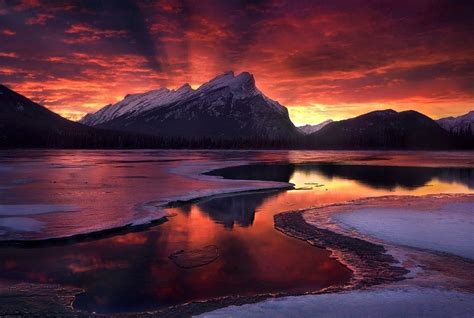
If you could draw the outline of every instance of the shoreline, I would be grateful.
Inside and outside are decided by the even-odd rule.
[[[311,245],[329,250],[335,258],[353,272],[353,277],[349,284],[341,286],[332,286],[322,290],[303,293],[285,293],[263,294],[248,296],[227,296],[219,298],[200,301],[194,301],[161,309],[142,312],[103,314],[86,312],[73,308],[75,296],[84,291],[77,288],[57,285],[21,284],[5,287],[0,285],[0,298],[8,299],[12,296],[29,299],[28,295],[33,290],[36,296],[60,311],[53,313],[76,317],[188,317],[218,311],[225,307],[246,305],[286,298],[290,296],[303,297],[310,295],[337,295],[363,291],[372,292],[387,291],[406,288],[432,288],[443,291],[458,290],[472,292],[465,288],[470,286],[454,285],[448,286],[432,284],[431,280],[433,276],[429,267],[412,277],[410,269],[404,266],[403,262],[395,256],[388,254],[392,251],[390,247],[360,238],[345,235],[308,223],[306,213],[317,210],[341,208],[346,209],[350,207],[357,208],[364,204],[386,203],[393,200],[400,202],[401,198],[415,200],[437,199],[447,201],[468,198],[474,200],[474,195],[431,195],[419,197],[413,196],[389,196],[377,198],[368,198],[318,207],[279,213],[274,216],[274,222],[275,229],[287,235],[306,242]],[[465,262],[465,260],[448,255],[442,255],[428,251],[415,251],[417,255],[421,254],[426,259],[431,260],[425,254],[435,258],[434,262],[439,261],[438,257],[452,262],[445,266],[459,274],[458,262]],[[474,261],[465,263],[463,271],[469,275],[474,267]],[[442,267],[434,270],[442,271],[446,269]],[[36,302],[29,300],[25,304]],[[23,312],[28,315],[28,311]]]
[[[326,229],[319,228],[307,223],[304,219],[301,211],[295,212],[284,212],[274,216],[275,225],[275,229],[287,235],[306,242],[314,246],[329,250],[334,258],[350,269],[353,273],[353,277],[348,287],[350,289],[364,288],[369,286],[395,282],[404,280],[409,271],[400,266],[395,265],[399,263],[393,256],[389,255],[383,245],[379,245],[360,239],[342,235]]]
[[[326,228],[321,228],[309,223],[304,214],[311,210],[338,206],[348,208],[351,204],[358,207],[364,201],[385,200],[390,197],[374,197],[313,208],[306,208],[298,211],[282,212],[274,216],[274,223],[275,229],[287,235],[307,242],[315,246],[329,250],[335,258],[353,272],[353,277],[349,285],[339,286],[333,286],[319,291],[296,294],[286,293],[268,294],[248,296],[230,296],[202,301],[195,301],[161,309],[144,312],[105,314],[100,314],[84,312],[73,307],[75,296],[84,291],[77,288],[55,285],[27,284],[18,284],[6,287],[0,284],[0,298],[19,297],[29,297],[21,293],[27,293],[33,290],[42,290],[42,297],[49,298],[48,303],[62,304],[64,312],[56,312],[59,314],[76,317],[167,317],[189,316],[209,312],[223,307],[257,303],[265,300],[292,296],[329,294],[363,289],[377,285],[381,288],[385,285],[393,286],[398,283],[405,283],[408,278],[410,270],[402,266],[397,266],[397,259],[393,255],[387,254],[389,250],[385,245],[365,240],[365,238],[353,237],[332,231]],[[124,234],[129,232],[145,230],[167,220],[165,215],[151,223],[139,224],[129,224],[122,227],[67,237],[33,241],[7,242],[0,242],[0,246],[21,247],[32,247],[27,244],[32,244],[40,247],[49,245],[73,243]],[[162,209],[218,196],[231,196],[235,194],[290,189],[294,188],[293,184],[271,181],[260,181],[261,185],[255,185],[251,187],[237,187],[226,192],[203,195],[196,194],[172,201],[151,201],[142,204]],[[191,175],[185,173],[186,177],[195,178],[201,177],[226,180],[225,178],[206,175],[207,170],[196,173],[197,166],[193,166]],[[457,197],[468,196],[474,198],[474,195],[430,195],[434,196]],[[229,166],[238,165],[246,165],[250,163],[234,162]],[[64,299],[71,299],[68,305],[64,304]],[[253,180],[241,180],[243,185]],[[417,200],[424,197],[412,196]],[[211,171],[220,169],[216,168]]]
[[[345,290],[335,291],[314,296],[309,295],[266,300],[258,304],[245,305],[241,308],[233,306],[206,313],[202,317],[238,317],[241,313],[245,317],[264,317],[287,310],[297,312],[302,315],[323,314],[331,309],[333,317],[348,317],[354,309],[364,316],[368,315],[397,317],[405,314],[409,316],[425,315],[432,307],[426,295],[433,295],[437,302],[445,301],[443,305],[435,304],[438,308],[429,315],[437,317],[444,317],[452,315],[463,317],[471,317],[474,306],[474,279],[472,275],[474,268],[474,260],[447,253],[401,245],[392,244],[358,233],[354,229],[340,228],[324,219],[338,210],[356,212],[364,205],[383,207],[389,205],[406,207],[415,204],[417,209],[429,211],[433,208],[460,201],[467,201],[474,206],[474,194],[435,194],[422,196],[393,196],[373,197],[293,211],[283,212],[274,216],[276,229],[285,234],[306,242],[312,245],[325,248],[331,251],[334,257],[354,272],[352,284]],[[339,306],[342,301],[348,308]],[[412,309],[403,311],[405,306]]]

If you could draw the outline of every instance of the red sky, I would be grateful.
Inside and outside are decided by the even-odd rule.
[[[316,123],[328,118],[342,119],[376,109],[392,108],[398,110],[415,109],[435,118],[450,115],[458,115],[474,109],[474,1],[468,1],[209,1],[56,1],[0,1],[0,82],[69,118],[76,119],[105,105],[122,99],[126,94],[142,92],[162,86],[176,88],[187,82],[195,87],[225,71],[248,71],[254,74],[258,87],[266,94],[289,108],[291,117],[296,124]]]

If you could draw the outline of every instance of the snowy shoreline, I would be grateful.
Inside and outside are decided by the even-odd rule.
[[[471,317],[474,312],[474,279],[472,275],[474,263],[470,257],[473,247],[467,250],[448,250],[455,245],[442,246],[442,250],[430,250],[432,243],[439,243],[439,232],[432,236],[427,236],[425,232],[417,233],[422,237],[421,241],[413,240],[417,230],[401,233],[403,237],[395,237],[392,231],[387,237],[382,229],[395,224],[389,223],[375,229],[371,226],[379,219],[373,216],[374,210],[383,213],[388,207],[391,217],[388,221],[399,222],[403,226],[406,222],[414,219],[398,218],[393,217],[394,210],[403,215],[403,209],[425,213],[427,217],[433,217],[433,210],[437,212],[438,222],[441,214],[448,218],[454,216],[448,212],[458,211],[460,201],[465,212],[459,222],[444,223],[451,232],[453,226],[474,227],[474,195],[464,194],[449,195],[399,196],[374,197],[291,212],[284,212],[275,216],[275,227],[286,234],[308,242],[313,245],[328,248],[338,260],[354,271],[354,278],[349,290],[315,295],[294,296],[265,300],[255,304],[227,307],[200,315],[200,317],[284,317],[290,315],[301,317],[311,317],[317,315],[328,317],[345,317],[349,316],[362,317],[444,317],[448,316],[463,317]],[[453,239],[473,241],[467,237],[474,232],[464,229]],[[363,253],[355,253],[355,248],[363,248]],[[376,262],[371,262],[370,258],[375,258]],[[381,257],[381,251],[387,258]],[[388,275],[385,279],[380,274]],[[382,246],[382,250],[376,248]]]

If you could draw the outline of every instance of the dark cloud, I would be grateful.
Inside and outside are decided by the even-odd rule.
[[[474,104],[473,76],[474,54],[474,40],[471,33],[474,28],[474,2],[441,0],[427,1],[316,1],[306,0],[294,1],[278,0],[258,1],[236,0],[223,1],[175,0],[120,0],[10,1],[0,0],[0,81],[30,96],[35,96],[49,106],[79,115],[87,109],[94,109],[119,99],[127,94],[155,88],[160,85],[175,88],[186,82],[196,86],[225,70],[254,72],[258,86],[268,95],[289,106],[330,105],[342,117],[357,108],[351,104],[368,103],[365,109],[386,103],[395,108],[411,103],[429,114],[432,109],[439,116],[457,109],[462,113]]]
[[[73,5],[76,11],[90,13],[85,15],[83,20],[94,25],[104,30],[125,30],[128,34],[131,40],[129,43],[132,50],[146,58],[150,68],[158,72],[162,71],[164,66],[167,62],[167,56],[159,37],[152,37],[147,22],[138,1],[129,0],[111,1],[103,0],[101,1],[93,0],[91,1],[78,1]]]

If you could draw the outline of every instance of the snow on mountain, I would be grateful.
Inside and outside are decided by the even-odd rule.
[[[334,122],[332,121],[334,120],[330,119],[328,120],[327,120],[315,125],[309,125],[309,124],[302,126],[297,127],[302,133],[308,135],[317,131],[318,131],[330,123]]]
[[[252,96],[260,93],[255,86],[255,81],[253,75],[247,72],[243,72],[236,77],[232,71],[230,71],[216,77],[210,81],[200,86],[197,90],[198,93],[202,94],[209,91],[222,88],[227,87],[231,90],[236,98],[242,98]]]
[[[253,75],[247,72],[243,72],[236,76],[233,72],[227,72],[218,76],[194,90],[187,84],[177,90],[171,90],[164,88],[141,94],[128,95],[125,99],[115,104],[106,106],[94,114],[88,114],[80,121],[85,124],[103,128],[129,131],[155,135],[188,137],[193,136],[216,136],[227,137],[234,136],[280,137],[291,137],[298,133],[296,129],[289,119],[288,110],[277,102],[267,97],[256,87]]]
[[[437,122],[441,127],[450,132],[457,134],[461,134],[474,135],[474,111],[470,111],[470,112],[464,115],[456,117],[448,117],[437,120]]]
[[[165,105],[187,97],[194,91],[188,83],[175,90],[170,90],[166,88],[162,88],[141,94],[129,94],[121,101],[115,104],[109,104],[93,114],[88,114],[79,121],[82,123],[90,126],[94,126],[109,121],[126,114],[131,115],[135,114],[135,115],[151,109]]]

